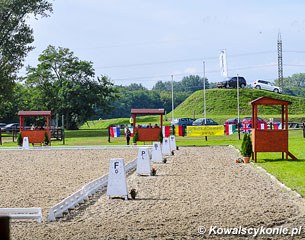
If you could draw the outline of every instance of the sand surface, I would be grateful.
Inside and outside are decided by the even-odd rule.
[[[230,147],[184,147],[168,158],[167,164],[154,164],[157,170],[157,176],[139,176],[134,173],[128,176],[127,180],[129,189],[136,188],[138,192],[137,199],[126,201],[118,199],[109,199],[103,194],[99,194],[89,202],[72,211],[68,216],[55,222],[38,224],[34,222],[11,222],[11,239],[75,239],[79,240],[86,239],[202,239],[206,238],[219,239],[254,239],[250,236],[231,236],[199,235],[198,226],[204,226],[208,231],[211,226],[226,227],[304,227],[305,205],[303,200],[283,189],[266,175],[259,171],[251,164],[236,164],[235,160],[239,155],[236,150]],[[19,152],[1,151],[0,202],[2,207],[42,207],[45,215],[47,209],[67,196],[67,192],[75,191],[88,182],[108,172],[108,161],[114,153],[131,160],[136,157],[136,151],[132,149],[113,153],[108,150],[98,150]],[[255,239],[291,239],[291,236],[261,236]],[[305,239],[304,228],[302,235],[293,239]]]

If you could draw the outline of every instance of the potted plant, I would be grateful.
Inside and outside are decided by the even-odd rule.
[[[252,155],[252,143],[251,139],[250,134],[247,134],[247,132],[244,136],[243,141],[241,147],[241,155],[242,153],[244,163],[249,163],[251,155]]]
[[[136,189],[132,188],[130,192],[131,198],[134,199],[136,198],[137,193]]]
[[[153,167],[151,170],[151,176],[156,176],[156,172],[157,172],[156,168]]]
[[[138,136],[138,131],[136,131],[133,137],[133,141],[134,145],[136,145],[138,140],[139,134]]]

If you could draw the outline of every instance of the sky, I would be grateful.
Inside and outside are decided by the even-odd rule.
[[[278,67],[277,40],[280,31],[283,44],[283,73],[284,77],[290,76],[295,73],[305,72],[305,0],[270,0],[266,1],[248,0],[149,0],[54,0],[53,5],[53,14],[47,18],[29,18],[28,21],[34,31],[34,50],[26,57],[25,65],[37,66],[39,55],[50,45],[68,48],[81,60],[92,61],[97,76],[106,75],[117,85],[128,85],[132,83],[138,83],[150,89],[157,81],[171,81],[172,76],[174,81],[180,81],[184,76],[193,75],[206,76],[210,82],[217,82],[223,80],[221,73],[219,56],[221,50],[226,50],[228,71],[228,76],[243,76],[250,85],[257,79],[274,80],[278,77]],[[25,74],[24,68],[20,73]]]

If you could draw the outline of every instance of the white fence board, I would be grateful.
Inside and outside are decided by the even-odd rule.
[[[73,209],[74,208],[79,204],[87,200],[89,196],[91,196],[100,190],[106,187],[107,187],[108,179],[108,174],[104,176],[94,180],[90,182],[84,186],[78,191],[74,193],[57,204],[51,208],[50,208],[48,212],[47,221],[54,221],[59,217],[63,217],[63,213],[68,213],[69,209]],[[131,162],[128,163],[125,167],[126,174],[127,173],[131,171],[132,171],[136,168],[137,160],[138,159],[136,159]]]
[[[0,216],[8,216],[12,219],[30,219],[37,220],[38,224],[42,222],[42,212],[41,208],[0,208]]]

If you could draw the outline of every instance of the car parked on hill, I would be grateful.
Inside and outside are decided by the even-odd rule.
[[[282,93],[282,88],[274,85],[274,84],[268,81],[262,80],[256,80],[254,83],[254,88],[257,89],[261,89],[274,92],[277,93]]]
[[[216,86],[219,88],[237,88],[237,76],[235,77],[228,77],[223,81],[216,83]],[[238,77],[239,87],[241,88],[245,88],[247,85],[247,83],[244,77]]]
[[[183,127],[187,126],[191,126],[192,124],[195,120],[194,118],[175,118],[173,122],[174,126],[183,126]]]
[[[209,118],[200,118],[196,120],[191,124],[194,126],[209,125],[219,125],[218,123],[213,120]]]
[[[1,128],[2,132],[7,132],[18,131],[20,130],[20,126],[19,123],[10,123],[12,124],[7,124],[7,125]]]

